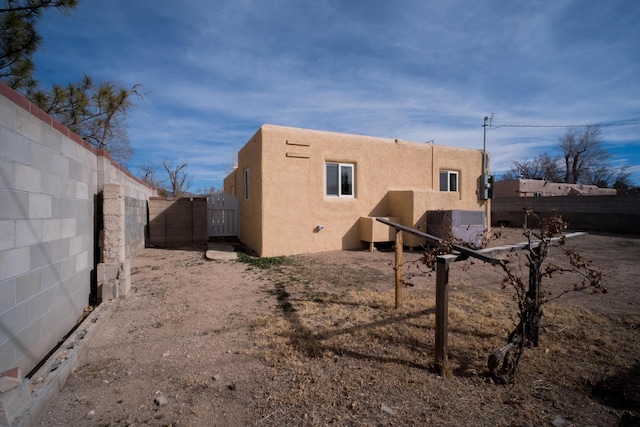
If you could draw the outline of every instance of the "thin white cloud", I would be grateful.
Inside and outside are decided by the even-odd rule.
[[[618,0],[588,8],[579,0],[565,0],[543,4],[524,0],[483,2],[418,0],[355,2],[320,0],[314,2],[238,0],[176,2],[165,0],[135,2],[115,0],[106,2],[81,2],[78,10],[65,19],[53,14],[42,19],[44,46],[36,61],[44,83],[77,80],[84,71],[100,79],[118,80],[125,85],[141,83],[148,94],[129,117],[130,138],[138,153],[133,163],[169,156],[190,162],[196,187],[220,186],[231,159],[263,122],[353,133],[481,149],[483,117],[495,113],[494,124],[584,124],[640,120],[640,55],[636,45],[640,37],[640,3]],[[563,128],[499,128],[487,132],[487,147],[491,154],[493,170],[508,170],[514,161],[522,161],[554,148]],[[603,129],[606,144],[616,149],[616,160],[638,166],[638,127],[610,127]]]

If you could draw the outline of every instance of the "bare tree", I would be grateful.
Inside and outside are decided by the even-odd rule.
[[[562,172],[558,164],[558,159],[551,157],[548,153],[544,153],[531,160],[520,162],[514,162],[514,165],[510,171],[503,175],[503,179],[508,179],[508,180],[521,178],[545,180],[553,182],[558,182],[562,180]]]
[[[570,128],[559,139],[556,156],[545,153],[539,155],[533,159],[521,162],[514,162],[512,168],[502,176],[503,181],[520,178],[537,179],[575,184],[589,184],[601,187],[623,189],[633,187],[627,167],[616,167],[611,164],[611,155],[603,145],[601,128],[597,125],[588,125],[581,129]]]
[[[588,171],[600,168],[608,163],[610,155],[603,146],[602,139],[602,131],[598,125],[588,125],[583,130],[569,129],[560,139],[559,147],[562,153],[565,167],[564,182],[573,184],[580,183],[585,183],[589,184],[588,180],[589,176]]]
[[[168,191],[174,196],[181,196],[185,194],[191,185],[191,179],[186,170],[188,163],[186,162],[176,165],[171,161],[165,160],[162,164],[168,176],[169,186]]]
[[[208,186],[210,187],[203,188],[199,188],[196,192],[196,194],[204,196],[210,196],[221,193],[224,191],[213,186]]]
[[[150,162],[138,166],[140,173],[140,179],[151,187],[156,189],[159,196],[164,197],[168,195],[167,191],[163,184],[163,180],[160,180],[157,176],[159,166]]]

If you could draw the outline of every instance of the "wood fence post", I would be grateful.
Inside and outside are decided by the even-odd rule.
[[[450,263],[456,260],[458,256],[452,255],[442,255],[437,257],[436,268],[436,321],[435,344],[435,368],[438,373],[443,376],[449,371],[449,365],[447,356],[448,336],[448,293],[449,271]]]
[[[403,249],[403,233],[400,229],[396,229],[395,244],[395,309],[399,309],[402,305],[403,296],[402,275]]]

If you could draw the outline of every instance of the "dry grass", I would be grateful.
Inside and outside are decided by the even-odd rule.
[[[596,301],[579,298],[553,302],[546,306],[540,347],[526,350],[514,385],[494,385],[487,376],[486,359],[492,351],[503,345],[514,324],[515,304],[509,291],[500,288],[500,271],[483,264],[457,264],[452,267],[449,309],[449,355],[452,371],[445,379],[437,376],[433,369],[435,308],[434,291],[435,278],[410,269],[412,287],[405,288],[405,302],[401,310],[394,310],[392,253],[343,252],[323,255],[292,257],[266,273],[271,283],[265,290],[275,297],[277,310],[254,320],[254,338],[262,349],[267,369],[257,381],[258,425],[460,425],[529,426],[548,425],[561,419],[568,425],[632,425],[639,422],[640,386],[639,342],[640,314],[632,307],[624,316],[601,309]],[[566,278],[558,278],[557,288],[566,285]],[[405,254],[410,262],[418,254]]]

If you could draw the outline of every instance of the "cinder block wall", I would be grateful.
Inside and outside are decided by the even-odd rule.
[[[95,149],[5,85],[0,82],[0,372],[19,366],[25,375],[70,331],[89,303],[92,273],[96,267],[94,261],[96,206],[101,185],[110,181],[125,184],[129,196],[138,201],[129,203],[139,211],[152,192],[111,160],[107,154]],[[130,253],[135,253],[144,240],[144,224],[136,224],[133,219],[129,227],[132,232]],[[139,212],[132,213],[133,217],[140,218]]]
[[[207,217],[207,199],[203,197],[194,197],[190,198],[150,198],[149,203],[149,245],[169,247],[183,245],[205,244],[208,240]]]
[[[506,222],[513,226],[522,226],[524,218],[524,207],[531,209],[538,214],[549,214],[553,208],[568,220],[570,229],[627,233],[640,233],[640,193],[626,193],[616,196],[566,196],[544,197],[517,197],[492,199],[492,221],[494,225]]]

